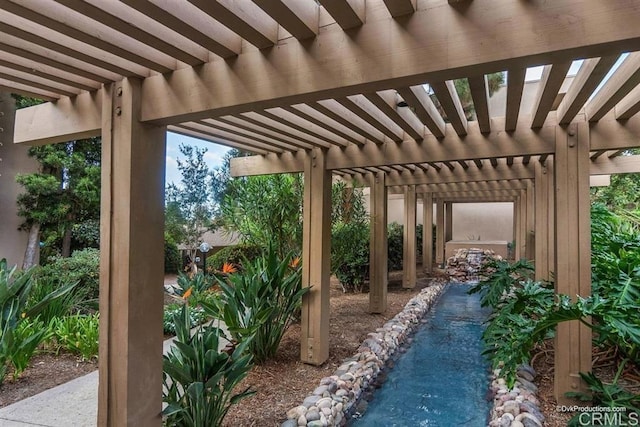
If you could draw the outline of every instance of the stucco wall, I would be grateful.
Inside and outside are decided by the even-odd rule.
[[[8,93],[0,93],[0,202],[0,259],[6,258],[10,266],[15,264],[21,267],[27,242],[27,233],[17,230],[22,221],[17,215],[16,197],[22,191],[21,187],[16,183],[15,178],[18,173],[26,173],[36,170],[36,163],[27,156],[28,147],[13,144],[14,111],[15,102]]]
[[[454,203],[453,208],[453,240],[467,240],[472,239],[513,241],[513,203]],[[395,222],[404,224],[404,197],[400,194],[389,194],[388,199],[388,223]],[[417,223],[422,225],[423,213],[423,203],[419,200],[417,206]],[[367,209],[369,205],[369,192],[366,188],[364,192]],[[434,222],[435,220],[435,205],[434,207]]]

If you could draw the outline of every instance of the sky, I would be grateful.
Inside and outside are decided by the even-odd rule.
[[[207,152],[204,157],[210,169],[222,164],[223,157],[231,148],[210,142],[177,134],[171,132],[167,132],[166,172],[166,184],[173,182],[179,185],[181,178],[180,172],[177,167],[177,158],[184,159],[179,150],[179,145],[182,144],[190,145],[199,148],[206,148]]]

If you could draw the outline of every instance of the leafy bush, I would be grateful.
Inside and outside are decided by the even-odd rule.
[[[615,420],[622,425],[630,425],[637,424],[638,416],[640,413],[640,396],[624,390],[618,383],[619,378],[628,359],[625,359],[620,365],[616,374],[611,384],[605,384],[592,373],[580,373],[581,378],[588,386],[591,393],[573,392],[568,392],[567,396],[576,398],[584,402],[591,402],[592,406],[611,408],[622,418]],[[579,413],[571,419],[568,425],[570,427],[576,427],[585,425],[583,416]],[[631,415],[635,413],[635,419]],[[624,408],[623,412],[619,408]]]
[[[14,376],[18,376],[27,365],[36,348],[46,337],[47,331],[44,327],[38,328],[22,324],[39,315],[42,311],[52,300],[63,296],[74,288],[74,284],[66,285],[43,297],[41,301],[34,304],[27,310],[26,306],[33,284],[33,269],[26,270],[20,274],[16,274],[16,267],[8,268],[6,259],[1,259],[0,264],[0,386],[6,375],[8,364],[12,364],[14,368]]]
[[[181,268],[181,259],[180,252],[176,243],[169,234],[165,232],[164,249],[164,265],[165,273],[176,274]]]
[[[388,255],[388,267],[389,271],[394,271],[401,270],[403,262],[403,226],[395,222],[391,222],[387,227]]]
[[[261,256],[264,251],[262,247],[249,244],[240,244],[238,245],[228,246],[207,258],[207,270],[210,272],[216,271],[221,271],[225,263],[241,268],[245,260],[252,261]]]
[[[99,343],[99,313],[91,315],[74,315],[56,319],[52,324],[53,334],[58,346],[66,350],[81,356],[83,360],[89,360],[98,357]]]
[[[347,223],[339,222],[333,225],[332,230],[331,253],[331,270],[336,276],[346,291],[361,292],[369,271],[369,253],[370,249],[369,242],[369,223],[361,221],[353,221]]]
[[[13,379],[16,380],[28,366],[30,361],[40,344],[48,339],[51,334],[45,323],[37,318],[35,319],[25,318],[25,320],[19,323],[16,329],[12,332],[7,332],[6,342],[9,353],[9,359],[14,368]]]
[[[176,335],[176,326],[174,322],[175,316],[181,312],[184,304],[177,303],[169,305],[164,308],[163,321],[163,330],[166,335]],[[202,307],[192,307],[188,310],[189,316],[189,323],[191,328],[192,328],[201,324],[208,318]]]
[[[47,265],[43,266],[37,274],[38,278],[44,278],[47,280],[52,280],[62,284],[79,282],[76,288],[76,292],[83,294],[84,301],[97,301],[99,293],[99,263],[100,255],[98,249],[88,248],[83,250],[73,252],[72,256],[67,258],[56,256],[49,258]]]
[[[220,339],[225,337],[220,329],[211,325],[200,327],[196,334],[191,334],[191,308],[185,304],[174,317],[174,323],[176,327],[176,339],[168,354],[163,357],[163,400],[167,405],[163,412],[168,426],[220,426],[231,405],[255,393],[246,389],[234,395],[234,390],[241,380],[246,377],[252,366],[252,355],[246,351],[251,342],[250,336],[229,352],[219,351]]]
[[[45,325],[49,325],[53,319],[60,318],[68,315],[75,311],[80,311],[83,307],[83,301],[85,298],[84,291],[74,288],[73,290],[58,298],[51,300],[49,304],[39,312],[39,319],[43,321]],[[49,276],[39,276],[35,273],[33,281],[34,281],[26,306],[28,309],[42,301],[48,295],[56,291],[62,285],[57,278]]]
[[[301,279],[301,268],[290,254],[280,261],[277,256],[276,248],[270,246],[266,254],[251,262],[245,261],[243,270],[229,275],[224,279],[216,276],[221,289],[220,297],[215,304],[201,303],[211,317],[224,320],[234,341],[242,343],[251,336],[255,335],[248,345],[248,349],[256,362],[260,363],[274,356],[284,333],[301,305],[301,298],[310,288],[302,288]]]

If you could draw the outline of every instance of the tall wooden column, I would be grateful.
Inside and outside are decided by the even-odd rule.
[[[527,258],[527,249],[526,245],[527,241],[526,237],[527,215],[527,197],[526,190],[521,189],[519,198],[520,200],[519,205],[520,207],[519,212],[520,216],[519,221],[519,228],[520,256],[522,258]]]
[[[446,202],[444,207],[445,217],[444,240],[445,246],[448,241],[452,240],[453,222],[453,202]]]
[[[535,200],[534,187],[532,181],[528,179],[527,183],[526,196],[526,243],[525,241],[526,249],[526,256],[528,260],[533,260],[535,256]]]
[[[547,257],[547,264],[550,271],[548,276],[550,281],[553,276],[552,272],[555,268],[555,248],[556,250],[555,241],[555,174],[554,159],[550,157],[546,159],[545,164],[547,171],[548,178],[547,181],[547,203],[548,207],[547,216],[548,221],[547,228],[547,246],[548,250]]]
[[[423,241],[422,245],[423,263],[423,269],[428,273],[432,273],[433,269],[433,197],[432,193],[423,193]]]
[[[589,171],[590,164],[589,153],[590,148],[588,123],[571,124],[567,129],[557,128],[556,136],[555,171],[555,205],[556,249],[555,282],[557,292],[568,295],[575,299],[576,295],[587,297],[591,293],[590,214]],[[556,333],[555,346],[554,390],[556,399],[561,403],[570,401],[564,396],[565,392],[586,389],[577,373],[591,371],[591,361],[592,335],[590,329],[577,321],[559,323]]]
[[[521,249],[521,235],[520,231],[521,225],[521,197],[517,196],[514,202],[514,233],[513,241],[514,245],[514,258],[517,262],[522,256]]]
[[[445,237],[445,224],[444,201],[441,199],[437,199],[436,202],[436,262],[440,267],[444,266],[444,255],[445,245],[444,241]]]
[[[404,228],[403,251],[403,288],[414,288],[417,280],[416,265],[417,260],[416,255],[416,213],[417,209],[416,192],[416,185],[407,185],[404,190]]]
[[[371,223],[370,232],[370,268],[369,275],[370,279],[369,310],[373,313],[384,313],[387,308],[388,261],[387,226],[387,190],[385,184],[386,175],[382,171],[372,175],[371,190],[371,204],[370,219]]]
[[[331,173],[326,170],[326,152],[321,149],[315,148],[307,153],[304,164],[303,236],[302,259],[303,257],[302,286],[312,288],[303,298],[302,307],[301,350],[301,360],[306,363],[320,365],[327,360],[329,352],[329,297],[331,218]]]
[[[535,183],[534,187],[535,199],[535,253],[534,257],[535,261],[535,280],[549,280],[550,276],[549,274],[551,269],[548,262],[549,238],[549,229],[548,218],[550,210],[548,204],[549,200],[548,191],[549,182],[553,177],[549,175],[547,168],[543,163],[535,162]]]
[[[100,261],[100,345],[98,426],[157,426],[161,425],[162,342],[164,239],[164,215],[165,127],[140,124],[140,80],[126,78],[120,82],[105,86],[102,110],[101,240]]]

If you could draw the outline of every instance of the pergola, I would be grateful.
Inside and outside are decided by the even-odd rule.
[[[552,2],[503,0],[0,0],[0,90],[38,97],[52,102],[14,112],[5,101],[0,119],[4,143],[46,144],[102,135],[102,160],[99,425],[160,425],[161,393],[163,214],[165,139],[166,130],[202,138],[257,154],[232,161],[233,175],[304,172],[303,284],[313,288],[303,301],[301,359],[319,365],[328,358],[330,207],[331,178],[334,173],[372,186],[372,233],[371,312],[386,310],[386,209],[388,189],[405,192],[408,234],[415,223],[415,198],[423,197],[426,224],[436,215],[438,248],[446,240],[446,204],[465,201],[512,201],[515,205],[518,254],[535,259],[537,278],[545,279],[553,270],[557,292],[586,296],[590,291],[589,175],[638,171],[637,159],[619,153],[640,144],[640,13],[637,0],[557,0]],[[591,369],[591,333],[576,322],[559,326],[556,340],[555,395],[582,387],[577,372]],[[486,74],[507,71],[506,113],[499,118],[490,112]],[[541,65],[545,67],[534,102],[522,102],[526,68]],[[468,78],[477,120],[467,121],[453,80]],[[568,88],[562,87],[572,60],[585,59]],[[404,286],[415,284],[415,267],[406,270]],[[415,245],[407,238],[406,259],[415,261]],[[440,103],[444,117],[422,85],[428,84]],[[621,54],[629,52],[620,66],[605,79]],[[435,260],[443,262],[439,248]]]

